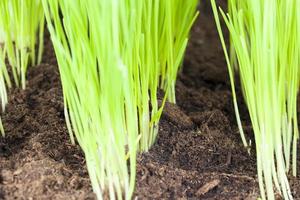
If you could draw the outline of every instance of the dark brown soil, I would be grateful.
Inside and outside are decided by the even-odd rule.
[[[149,152],[139,156],[138,160],[136,190],[135,195],[140,199],[235,199],[256,199],[259,195],[256,177],[255,150],[249,155],[242,145],[235,121],[232,105],[230,86],[228,80],[226,66],[208,1],[204,1],[201,7],[201,15],[195,25],[182,72],[179,76],[177,84],[177,105],[167,104],[161,121],[159,136],[156,143]],[[6,112],[2,116],[7,136],[0,139],[0,199],[95,199],[90,184],[83,154],[78,146],[71,145],[65,124],[63,110],[63,101],[57,66],[50,41],[47,40],[43,64],[29,70],[27,89],[24,91],[17,89],[12,90]],[[243,121],[248,138],[252,137],[252,132],[245,106],[241,105]],[[300,177],[292,179],[292,186],[295,199],[300,199]]]

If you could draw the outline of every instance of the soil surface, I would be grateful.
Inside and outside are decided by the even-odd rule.
[[[148,153],[140,155],[138,159],[136,188],[135,195],[139,199],[184,199],[251,200],[260,197],[257,184],[255,153],[254,144],[250,156],[242,144],[235,120],[232,104],[231,89],[228,79],[226,66],[208,0],[204,0],[200,8],[201,14],[193,29],[190,42],[182,71],[178,78],[176,89],[177,93],[177,105],[167,104],[160,124],[160,132],[156,143]],[[27,90],[13,89],[10,93],[9,103],[5,112],[2,117],[7,136],[0,139],[0,199],[95,199],[90,184],[83,154],[79,146],[71,145],[64,118],[62,93],[57,65],[51,44],[49,40],[46,40],[43,64],[30,69],[28,75]],[[252,131],[245,106],[241,103],[241,112],[244,126],[248,139],[252,138]],[[291,180],[292,189],[295,199],[300,199],[300,176]]]

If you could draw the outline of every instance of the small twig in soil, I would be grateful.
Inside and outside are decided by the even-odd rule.
[[[196,194],[197,196],[201,196],[207,193],[218,186],[220,182],[220,180],[219,179],[215,179],[209,182],[204,185],[199,189],[198,190]]]
[[[244,175],[240,175],[230,174],[222,173],[217,175],[224,176],[232,178],[241,179],[245,179],[251,181],[255,181],[256,183],[256,179],[252,177]]]

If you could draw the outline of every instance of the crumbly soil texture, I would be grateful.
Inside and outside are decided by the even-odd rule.
[[[160,124],[159,136],[156,143],[149,152],[138,156],[136,188],[134,195],[139,199],[160,199],[247,200],[253,200],[259,198],[259,192],[256,171],[256,163],[253,134],[247,111],[240,94],[239,99],[243,124],[248,140],[252,140],[252,147],[250,156],[242,144],[236,123],[232,102],[231,88],[228,79],[226,65],[208,0],[204,0],[200,8],[201,13],[194,27],[182,70],[178,77],[176,89],[177,95],[177,105],[167,103]],[[96,199],[90,184],[84,156],[79,146],[71,144],[65,123],[62,92],[57,64],[51,44],[46,34],[45,51],[43,63],[30,69],[28,75],[28,81],[26,90],[12,89],[9,95],[9,103],[2,118],[6,132],[6,138],[0,138],[0,199],[55,199],[59,200],[86,199]],[[300,199],[300,176],[290,180],[294,199]]]

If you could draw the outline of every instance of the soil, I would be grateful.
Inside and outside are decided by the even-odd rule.
[[[177,95],[177,105],[168,103],[165,108],[160,125],[160,132],[156,143],[149,152],[138,156],[137,176],[135,196],[139,199],[214,199],[251,200],[259,197],[259,193],[256,173],[255,148],[251,149],[250,156],[242,144],[235,120],[232,104],[231,89],[228,80],[226,65],[209,5],[209,1],[205,0],[200,7],[201,14],[194,27],[183,68],[178,78],[176,89]],[[95,199],[89,180],[85,164],[84,156],[79,146],[71,145],[64,118],[62,93],[57,65],[50,40],[46,39],[44,60],[42,65],[31,68],[28,73],[27,90],[12,89],[9,95],[10,99],[6,111],[2,116],[6,134],[6,138],[0,138],[0,199]],[[248,139],[253,139],[253,135],[245,105],[240,104],[243,123]],[[294,198],[300,200],[300,176],[296,178],[291,178],[291,182]]]

